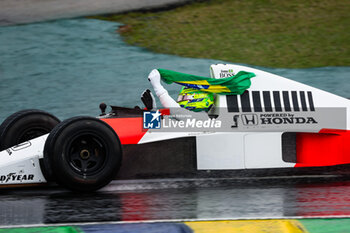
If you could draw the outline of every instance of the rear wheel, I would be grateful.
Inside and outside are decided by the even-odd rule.
[[[15,113],[6,118],[4,122],[0,126],[0,151],[29,140],[30,140],[48,133],[61,121],[53,115],[49,113],[40,110],[30,109],[28,110],[23,110]]]
[[[118,137],[112,128],[104,122],[95,118],[89,117],[74,117],[59,124],[50,134],[46,141],[44,149],[44,162],[45,170],[51,171],[50,175],[56,182],[69,189],[83,192],[96,190],[108,184],[116,175],[121,165],[122,153],[121,145]]]

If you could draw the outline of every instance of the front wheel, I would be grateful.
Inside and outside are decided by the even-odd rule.
[[[49,133],[60,121],[58,118],[51,114],[40,110],[32,109],[22,110],[15,113],[6,118],[0,126],[0,151],[24,142]]]
[[[69,189],[76,191],[86,192],[96,190],[108,184],[116,175],[121,165],[122,151],[120,141],[113,129],[109,125],[102,121],[91,117],[75,117],[62,122],[56,126],[50,134],[46,141],[44,149],[44,163],[45,169],[51,171],[50,175],[56,182]]]

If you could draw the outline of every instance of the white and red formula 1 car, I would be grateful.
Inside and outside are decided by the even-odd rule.
[[[23,110],[8,117],[0,126],[0,186],[32,184],[55,182],[70,189],[80,191],[92,191],[103,187],[113,179],[128,179],[164,177],[208,177],[240,175],[250,171],[259,175],[261,170],[283,174],[299,174],[299,171],[310,172],[317,168],[332,168],[343,167],[350,163],[350,133],[349,122],[350,100],[273,74],[244,66],[219,64],[210,66],[212,78],[226,77],[241,70],[255,73],[251,87],[241,95],[219,95],[216,99],[216,121],[221,120],[226,128],[217,132],[209,132],[205,129],[194,132],[168,132],[143,129],[143,115],[146,110],[117,107],[112,107],[112,111],[97,118],[89,117],[76,117],[60,122],[57,118],[46,112],[35,110]]]

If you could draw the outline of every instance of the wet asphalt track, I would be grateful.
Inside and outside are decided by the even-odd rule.
[[[350,181],[337,181],[338,178],[332,177],[328,179],[311,179],[286,180],[282,179],[276,180],[272,179],[249,182],[249,180],[182,180],[116,181],[97,193],[91,194],[82,194],[72,193],[57,187],[44,187],[0,190],[0,226],[19,225],[28,225],[78,223],[109,222],[166,220],[225,219],[283,218],[304,217],[341,217],[350,215]]]

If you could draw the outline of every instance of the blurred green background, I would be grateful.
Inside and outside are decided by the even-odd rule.
[[[235,63],[241,63],[269,67],[297,68],[331,66],[348,66],[350,62],[350,0],[295,0],[291,1],[271,0],[216,0],[214,1],[198,1],[172,10],[157,12],[137,12],[96,17],[96,18],[120,22],[125,24],[118,29],[125,41],[130,44],[146,48],[154,52],[172,54],[189,57],[217,59]]]

